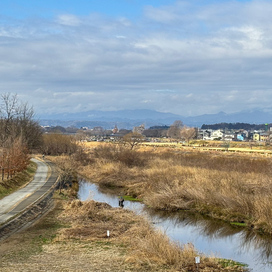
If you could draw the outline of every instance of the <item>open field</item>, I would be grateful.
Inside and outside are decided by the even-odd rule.
[[[163,148],[163,149],[168,148],[180,150],[185,151],[195,151],[202,152],[213,151],[211,152],[217,151],[227,153],[243,153],[248,155],[253,154],[265,156],[272,156],[272,146],[268,145],[265,145],[265,143],[241,142],[231,142],[228,147],[224,147],[224,142],[220,141],[206,141],[204,145],[202,141],[194,141],[191,145],[187,145],[175,142],[166,141],[164,142],[144,142],[139,145],[139,150],[147,150]],[[90,149],[100,146],[109,144],[105,142],[86,142],[83,144],[85,148]]]

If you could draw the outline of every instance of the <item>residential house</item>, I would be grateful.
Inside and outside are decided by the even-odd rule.
[[[253,141],[260,141],[260,133],[254,132],[253,137]]]
[[[269,133],[265,132],[266,133],[260,133],[260,141],[267,142],[269,141]]]
[[[202,134],[202,139],[205,140],[211,140],[211,136],[212,130],[204,130],[200,133]]]
[[[233,141],[235,137],[235,133],[231,132],[225,132],[224,135],[223,140],[226,141]]]
[[[223,139],[224,134],[222,130],[218,129],[219,130],[212,131],[211,135],[211,139],[213,140],[218,139],[220,140]]]

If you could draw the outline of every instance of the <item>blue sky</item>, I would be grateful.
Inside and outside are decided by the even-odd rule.
[[[127,16],[130,18],[134,18],[137,16],[141,16],[142,11],[144,6],[150,5],[155,7],[159,7],[162,5],[168,5],[176,1],[154,0],[149,0],[145,1],[141,0],[110,0],[106,1],[92,0],[46,0],[48,1],[40,0],[33,0],[23,1],[25,0],[6,1],[4,0],[0,2],[0,8],[3,14],[15,18],[21,18],[41,16],[46,17],[53,17],[61,13],[68,13],[73,14],[79,16],[86,16],[92,13],[99,13],[110,16]]]
[[[231,1],[178,0],[174,1],[152,0],[148,1],[134,0],[118,0],[98,1],[90,0],[9,1],[1,0],[0,5],[0,87],[1,93],[9,92],[18,94],[21,99],[33,105],[37,114],[94,110],[149,109],[189,116],[222,111],[229,113],[244,110],[258,109],[271,110],[272,88],[272,2],[267,0]]]

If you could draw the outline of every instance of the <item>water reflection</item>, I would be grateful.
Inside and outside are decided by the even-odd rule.
[[[182,224],[184,226],[188,225],[198,227],[199,234],[207,236],[211,238],[225,237],[239,233],[241,229],[231,227],[230,225],[225,223],[221,221],[212,220],[206,217],[199,214],[193,214],[189,212],[184,211],[174,212],[170,213],[165,211],[158,211],[150,209],[145,209],[152,217],[156,216],[165,220],[169,220],[174,226],[178,226]]]
[[[270,236],[264,236],[248,231],[246,231],[242,233],[242,234],[240,246],[242,250],[247,251],[253,248],[256,253],[258,253],[255,258],[261,263],[266,263],[270,264],[271,272],[272,270],[272,266],[271,268],[272,262],[271,263],[272,251],[272,237]]]
[[[184,243],[193,243],[198,251],[208,254],[215,255],[219,257],[233,260],[248,264],[251,270],[255,272],[265,272],[272,271],[272,265],[271,261],[272,253],[272,237],[260,235],[251,231],[251,230],[238,227],[234,227],[221,221],[213,220],[198,214],[197,215],[187,212],[180,212],[172,213],[154,210],[147,208],[142,203],[134,202],[124,201],[124,208],[132,210],[138,214],[145,215],[157,227],[163,230],[172,240]],[[78,196],[81,200],[93,199],[93,200],[107,203],[113,207],[118,207],[120,194],[112,194],[112,191],[105,188],[99,188],[94,184],[82,181],[80,184]]]
[[[231,226],[231,225],[218,220],[212,220],[206,217],[199,214],[193,214],[189,212],[179,211],[181,212],[171,213],[163,211],[158,211],[150,209],[145,208],[145,210],[148,210],[148,213],[153,219],[154,217],[166,220],[172,224],[175,228],[189,226],[197,228],[197,235],[204,236],[211,240],[222,238],[228,238],[231,236],[235,236],[240,238],[236,240],[236,247],[240,253],[244,252],[248,252],[254,249],[255,254],[256,252],[255,259],[261,264],[267,263],[271,265],[272,249],[272,237],[268,235],[261,235],[249,229],[243,229],[245,228]],[[271,269],[268,271],[272,271],[272,266]]]

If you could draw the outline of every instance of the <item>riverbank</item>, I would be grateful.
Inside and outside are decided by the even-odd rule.
[[[55,208],[32,227],[11,237],[1,244],[0,251],[1,262],[0,271],[110,271],[196,271],[195,257],[200,255],[199,271],[243,271],[242,268],[233,263],[203,256],[196,251],[191,244],[180,246],[169,241],[165,235],[156,231],[141,216],[136,216],[133,212],[119,208],[113,208],[106,204],[91,201],[70,200],[71,192],[63,189],[63,194],[55,193]]]

